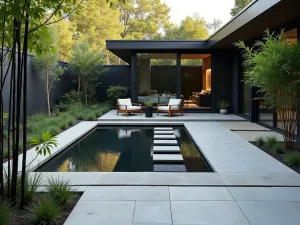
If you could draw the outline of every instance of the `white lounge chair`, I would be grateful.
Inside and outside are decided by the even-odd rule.
[[[181,113],[182,117],[183,115],[183,109],[182,100],[180,99],[170,99],[168,104],[158,104],[157,107],[157,114],[158,116],[159,112],[168,112],[169,116],[169,117],[174,113]]]
[[[131,103],[131,99],[129,98],[125,99],[118,99],[117,106],[116,104],[117,110],[117,116],[120,113],[125,113],[127,118],[128,114],[129,113],[137,112],[142,114],[142,106],[141,104]]]

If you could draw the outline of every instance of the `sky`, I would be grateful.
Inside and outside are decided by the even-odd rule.
[[[197,13],[204,18],[207,22],[211,22],[215,18],[220,19],[224,24],[229,21],[231,17],[230,12],[234,5],[234,0],[160,0],[167,4],[171,8],[170,17],[171,21],[178,24],[187,16],[191,16],[195,13]]]

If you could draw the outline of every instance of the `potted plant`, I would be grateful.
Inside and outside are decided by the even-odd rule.
[[[224,115],[228,113],[228,107],[230,107],[230,103],[227,102],[223,100],[224,101],[219,102],[217,106],[219,109],[220,107],[220,113]]]
[[[145,101],[145,113],[146,117],[152,117],[153,107],[152,108],[153,104],[151,101],[147,101],[146,103]]]

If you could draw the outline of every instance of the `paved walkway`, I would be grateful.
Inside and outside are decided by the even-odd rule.
[[[44,185],[46,185],[46,178],[50,176],[69,179],[71,184],[77,187],[79,191],[84,191],[84,194],[70,215],[65,224],[70,225],[96,225],[100,224],[113,225],[209,225],[300,225],[300,175],[256,147],[224,126],[245,127],[249,126],[255,131],[260,128],[252,124],[233,124],[226,124],[216,120],[217,116],[212,115],[213,121],[171,120],[169,122],[156,120],[142,121],[109,121],[103,120],[91,122],[83,122],[58,135],[59,145],[52,150],[53,155],[63,150],[73,142],[97,126],[120,125],[181,125],[185,127],[191,137],[215,172],[207,173],[148,173],[144,172],[128,173],[79,172],[75,173],[45,173],[43,179]],[[48,159],[40,157],[36,166]]]
[[[141,115],[138,113],[134,113],[126,117],[124,113],[120,113],[119,115],[116,114],[116,110],[111,110],[111,111],[102,116],[103,117],[98,118],[99,121],[129,121],[133,120],[140,121],[148,121],[146,122],[153,121],[245,121],[245,119],[233,114],[223,115],[219,113],[186,113],[182,116],[179,114],[175,114],[170,117],[169,118],[168,113],[159,113],[158,117],[157,114],[153,112],[153,117],[151,118],[147,118],[146,119],[145,114]]]
[[[238,187],[198,187],[138,186],[106,186],[102,187],[88,187],[65,224],[66,225],[101,225],[173,225],[251,225],[299,225],[300,217],[300,188],[288,188]]]

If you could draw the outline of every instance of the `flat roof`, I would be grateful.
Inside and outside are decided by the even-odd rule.
[[[133,52],[164,53],[180,52],[185,53],[209,53],[215,49],[224,49],[233,48],[233,43],[242,40],[246,41],[261,37],[266,28],[272,29],[281,28],[282,25],[292,21],[300,21],[300,0],[256,0],[252,2],[238,14],[206,40],[106,40],[106,48],[125,61],[130,63],[131,59],[131,55]]]

